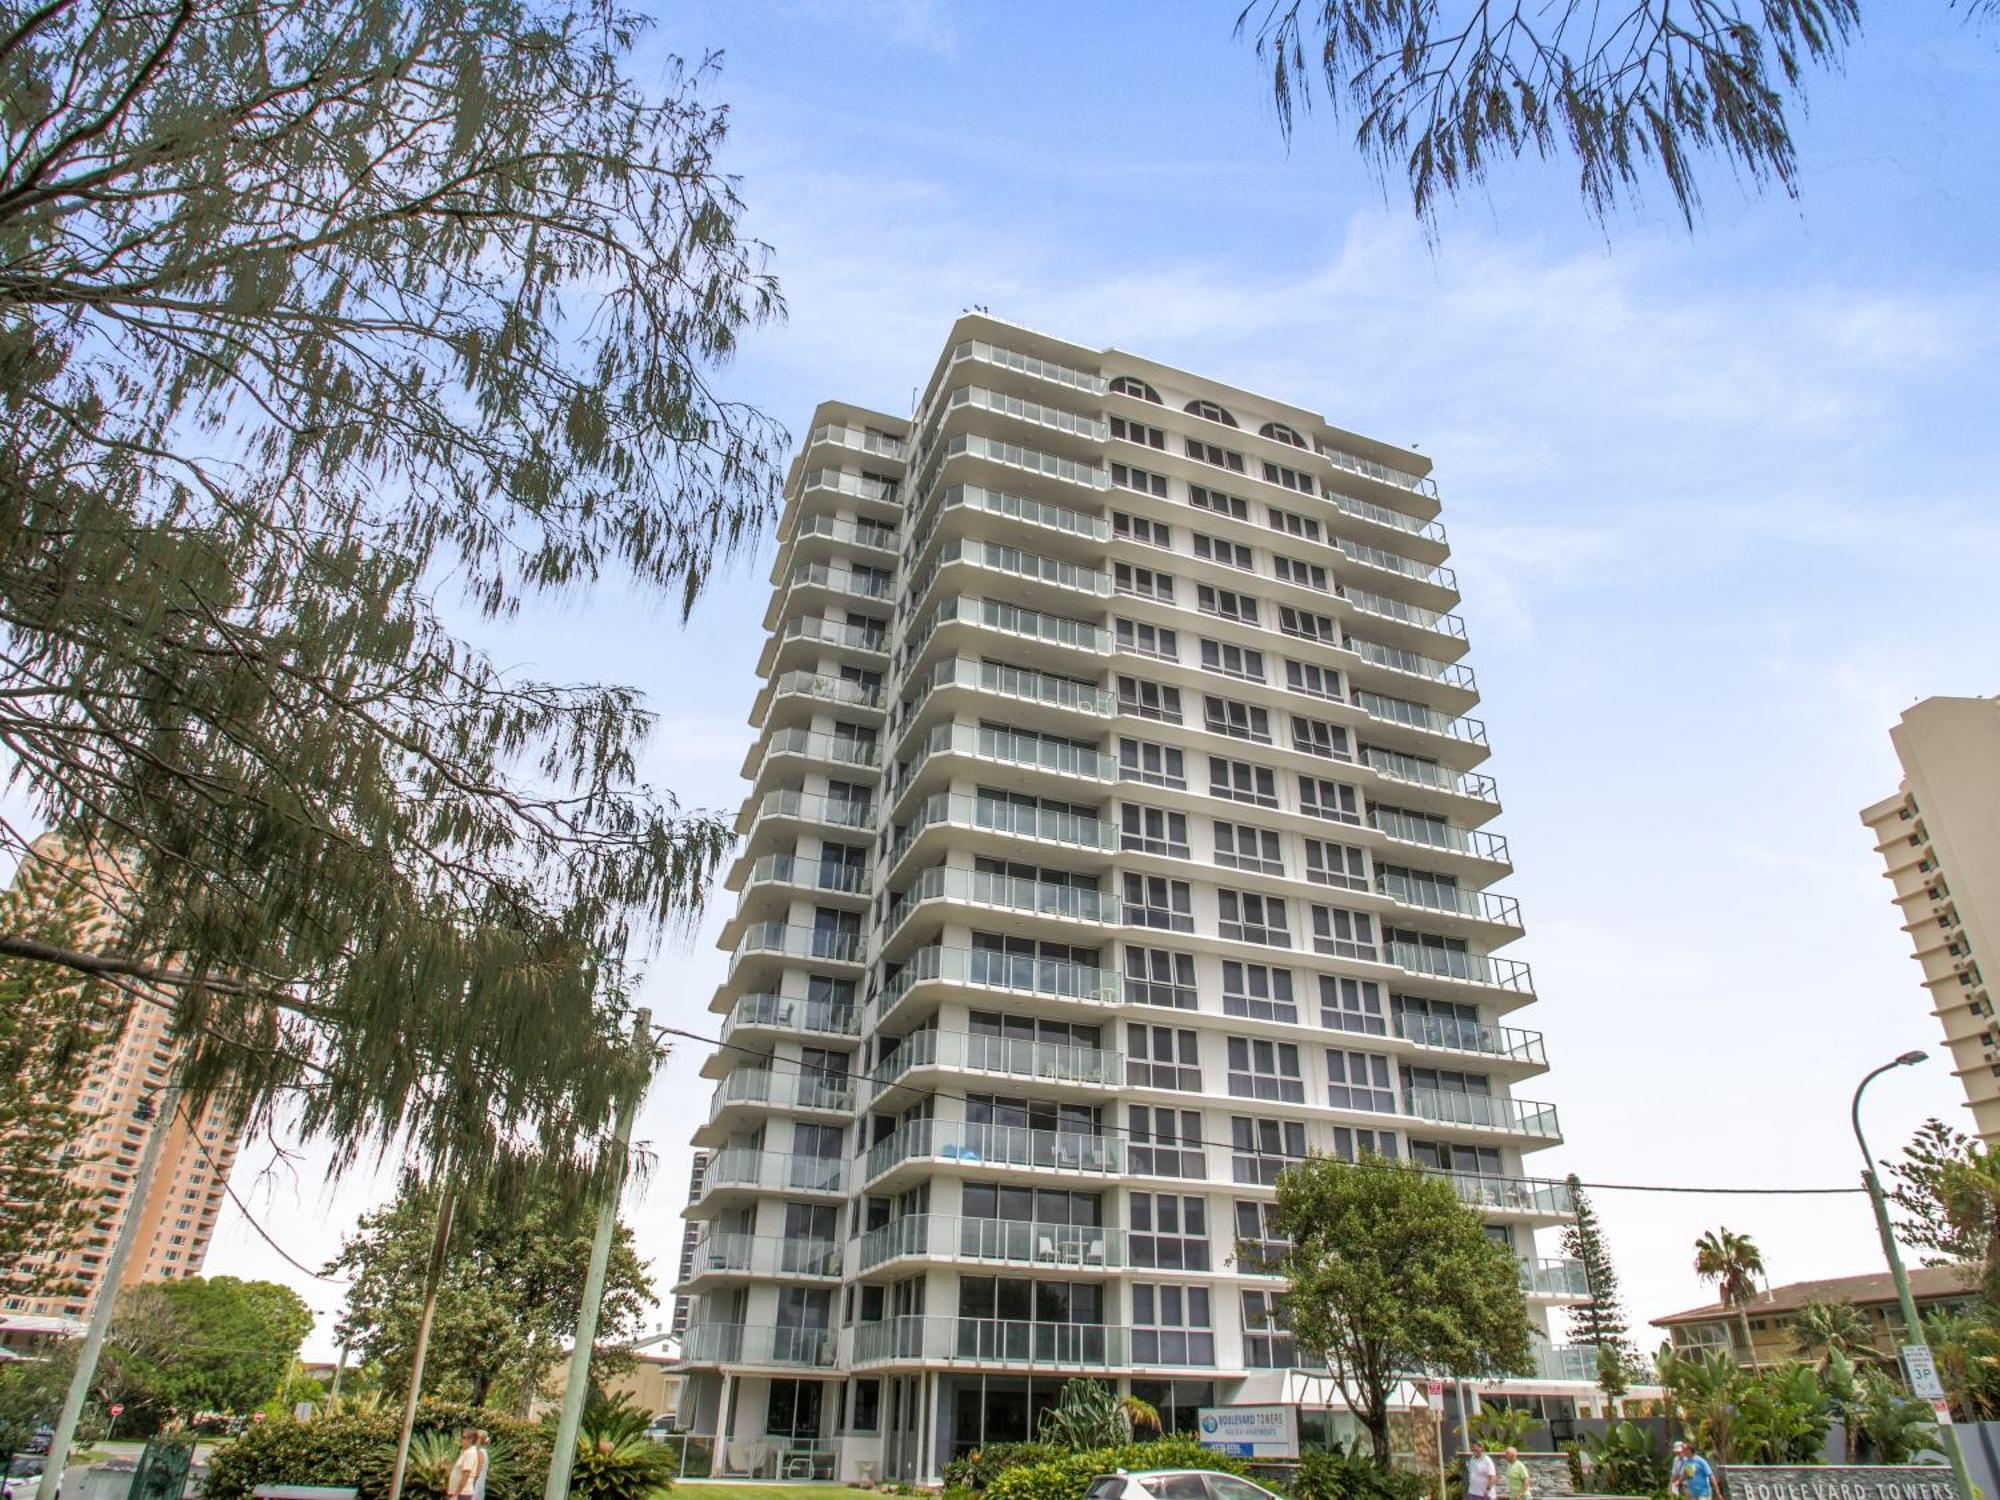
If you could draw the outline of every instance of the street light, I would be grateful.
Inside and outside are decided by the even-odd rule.
[[[1863,1181],[1870,1198],[1885,1258],[1890,1268],[1905,1329],[1906,1348],[1920,1351],[1926,1366],[1931,1366],[1930,1354],[1921,1326],[1907,1277],[1895,1240],[1875,1163],[1862,1130],[1860,1108],[1863,1092],[1874,1079],[1899,1067],[1913,1066],[1926,1060],[1926,1052],[1913,1049],[1868,1073],[1855,1089],[1851,1107],[1851,1122],[1864,1164]],[[1947,1407],[1939,1424],[1960,1500],[1973,1500],[1975,1492]]]

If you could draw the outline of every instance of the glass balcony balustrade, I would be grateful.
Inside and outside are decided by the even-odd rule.
[[[929,1029],[905,1036],[894,1052],[876,1064],[867,1076],[874,1096],[881,1094],[915,1069],[934,1067],[1057,1083],[1117,1087],[1123,1080],[1123,1055],[1095,1048]]]
[[[1405,1113],[1434,1123],[1463,1126],[1555,1139],[1560,1137],[1556,1108],[1553,1104],[1487,1095],[1469,1094],[1430,1088],[1409,1088],[1405,1090]]]

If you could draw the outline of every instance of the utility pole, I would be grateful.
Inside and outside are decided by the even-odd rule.
[[[170,1126],[172,1101],[178,1092],[178,1084],[168,1084],[139,1099],[134,1114],[149,1127],[145,1148],[127,1190],[124,1219],[100,1277],[82,1349],[53,1434],[37,1490],[37,1500],[58,1500],[64,1469],[81,1414],[87,1400],[123,1278]]]
[[[430,1336],[443,1275],[456,1206],[455,1184],[450,1180],[450,1152],[439,1159],[440,1200],[426,1275],[424,1302],[413,1350],[412,1367],[402,1413],[387,1500],[401,1500]]]
[[[564,1398],[552,1450],[544,1500],[567,1500],[583,1406],[587,1395],[589,1371],[626,1165],[635,1112],[650,1080],[650,1067],[646,1067],[630,1093],[618,1102],[610,1167],[602,1186],[597,1219],[576,1326]],[[634,1017],[633,1048],[642,1064],[651,1056],[650,1009],[641,1008]]]

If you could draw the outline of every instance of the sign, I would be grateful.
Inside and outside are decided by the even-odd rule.
[[[112,1403],[108,1409],[111,1417],[115,1418],[121,1415],[125,1408],[123,1403]]]
[[[1264,1459],[1292,1459],[1298,1457],[1297,1408],[1290,1405],[1261,1405],[1198,1409],[1198,1441],[1202,1447],[1245,1458]]]
[[[1444,1381],[1434,1378],[1428,1381],[1427,1389],[1429,1397],[1435,1399],[1441,1397],[1444,1391]]]
[[[1931,1402],[1937,1426],[1948,1427],[1953,1425],[1948,1400],[1942,1397],[1933,1398]]]
[[[1717,1467],[1726,1500],[1958,1500],[1951,1470],[1943,1466],[1855,1466],[1851,1465],[1783,1466],[1730,1465]]]
[[[1919,1399],[1935,1402],[1944,1399],[1945,1395],[1932,1353],[1926,1344],[1902,1345],[1901,1355],[1912,1394]]]

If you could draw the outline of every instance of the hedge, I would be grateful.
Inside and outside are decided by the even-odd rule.
[[[249,1500],[259,1484],[353,1485],[363,1500],[381,1500],[388,1492],[400,1412],[380,1410],[324,1416],[304,1423],[288,1418],[255,1425],[210,1457],[203,1489],[204,1500]],[[488,1500],[535,1500],[544,1490],[552,1437],[547,1428],[484,1409],[451,1403],[425,1402],[419,1407],[415,1431],[454,1435],[471,1426],[491,1434],[491,1462],[487,1490]],[[413,1470],[406,1479],[405,1494],[416,1500],[442,1500],[442,1478]]]
[[[1173,1437],[1069,1454],[1039,1462],[1011,1465],[992,1477],[985,1487],[985,1500],[1082,1500],[1093,1478],[1119,1470],[1198,1469],[1242,1474],[1245,1465],[1231,1456],[1202,1447],[1192,1437]]]

